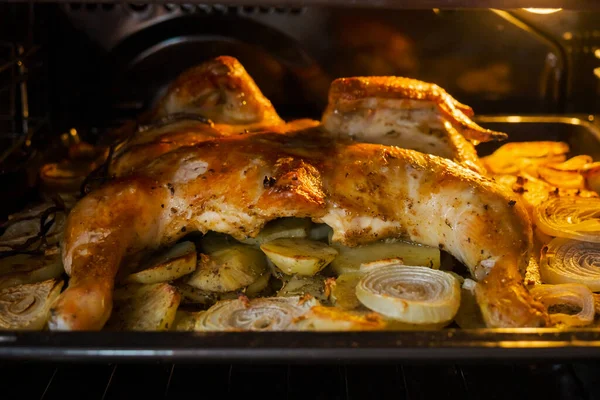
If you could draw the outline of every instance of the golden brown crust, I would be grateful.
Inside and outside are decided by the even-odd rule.
[[[352,110],[355,106],[357,101],[372,97],[377,98],[417,100],[424,100],[434,102],[453,124],[457,125],[468,139],[479,142],[486,142],[492,140],[502,140],[506,138],[506,134],[485,129],[474,123],[469,117],[473,115],[472,109],[456,100],[438,85],[409,78],[379,76],[381,77],[361,77],[339,78],[332,82],[329,94],[329,105],[343,111]]]

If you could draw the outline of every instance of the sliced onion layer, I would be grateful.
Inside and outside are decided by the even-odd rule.
[[[319,305],[318,301],[311,297],[296,297],[274,297],[251,299],[243,298],[232,300],[219,301],[204,313],[196,325],[196,330],[207,331],[274,331],[293,330],[297,329],[294,324],[297,319],[305,314],[314,306]]]
[[[585,284],[591,291],[596,292],[600,291],[600,243],[587,242],[562,238],[554,238],[542,251],[542,255],[540,265],[540,272],[544,283],[556,284],[573,283]]]
[[[595,313],[595,305],[593,293],[587,286],[575,283],[553,285],[547,284],[537,285],[530,289],[531,295],[537,300],[541,302],[547,307],[558,305],[565,305],[578,307],[582,309],[576,314],[572,315],[564,313],[558,313],[550,314],[550,319],[553,324],[563,324],[569,326],[583,326],[588,325],[593,322]]]
[[[50,312],[50,308],[59,295],[63,286],[63,280],[55,279],[46,280],[46,281],[9,287],[4,289],[0,290],[0,330],[42,330],[46,325]]]
[[[545,234],[552,236],[600,243],[600,198],[592,197],[587,198],[579,197],[554,197],[544,202],[537,207],[534,213],[534,221],[538,228]]]
[[[406,323],[425,324],[444,322],[452,320],[456,314],[460,305],[460,285],[457,279],[450,274],[442,271],[420,266],[410,266],[392,265],[377,268],[366,274],[359,282],[356,288],[356,296],[364,306],[383,315]]]

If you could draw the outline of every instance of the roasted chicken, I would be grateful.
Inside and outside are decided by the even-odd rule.
[[[212,67],[199,67],[178,80],[157,109],[158,124],[151,129],[138,131],[112,164],[118,177],[82,198],[69,215],[61,247],[64,266],[71,280],[53,308],[49,327],[54,330],[101,330],[111,314],[115,275],[126,256],[173,244],[191,231],[226,233],[241,241],[257,235],[267,222],[282,217],[305,217],[333,228],[332,240],[351,247],[386,238],[403,238],[444,249],[465,264],[479,281],[477,298],[488,327],[542,326],[548,322],[544,308],[532,299],[521,280],[531,252],[532,230],[525,208],[514,194],[476,172],[478,165],[471,155],[461,156],[460,147],[473,151],[472,145],[460,132],[473,141],[489,140],[503,135],[477,127],[467,116],[472,112],[435,86],[397,78],[374,78],[367,87],[363,78],[334,83],[322,126],[311,120],[285,124],[254,85],[244,81],[250,78],[229,57],[219,57]],[[399,135],[395,146],[358,142],[352,138],[359,131],[369,132],[368,118],[357,119],[358,129],[349,122],[356,107],[380,107],[392,114],[398,109],[430,107],[424,113],[424,125],[443,114],[447,120],[444,125],[451,134],[431,148],[449,150],[442,155],[464,164],[464,166],[440,156],[424,154],[428,148],[413,151],[415,135]],[[179,117],[170,114],[191,112],[210,119]],[[450,137],[459,138],[460,146],[451,145]],[[241,126],[253,126],[253,131],[244,132]],[[220,70],[213,79],[202,78]],[[428,131],[420,137],[432,137]]]
[[[328,224],[334,231],[333,240],[350,246],[388,237],[405,237],[423,244],[439,246],[464,263],[481,282],[478,298],[488,326],[539,326],[545,322],[543,310],[531,298],[522,283],[521,275],[529,256],[532,232],[524,207],[498,185],[451,161],[411,150],[332,138],[315,128],[287,133],[256,133],[209,140],[165,154],[132,174],[114,181],[83,198],[69,214],[62,248],[65,269],[70,275],[69,286],[54,307],[50,325],[52,329],[100,329],[110,315],[114,278],[125,255],[143,250],[154,249],[173,243],[191,231],[227,233],[240,240],[255,236],[268,221],[281,217],[311,217],[315,222]]]

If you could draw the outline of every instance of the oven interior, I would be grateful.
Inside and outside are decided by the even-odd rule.
[[[511,140],[566,140],[577,153],[587,153],[600,160],[600,136],[596,125],[600,107],[598,96],[600,73],[600,10],[564,10],[548,14],[519,9],[467,8],[340,6],[328,5],[272,5],[62,2],[58,3],[0,3],[0,180],[4,189],[0,201],[0,220],[36,198],[37,172],[42,164],[65,155],[64,142],[76,138],[94,143],[102,141],[108,131],[136,118],[139,113],[151,107],[168,83],[184,69],[224,53],[238,58],[284,119],[304,117],[319,119],[327,98],[328,85],[335,77],[365,75],[402,75],[437,83],[474,109],[482,125],[511,133]],[[448,362],[442,366],[402,364],[365,366],[351,364],[317,365],[317,357],[306,365],[262,365],[242,364],[196,365],[167,363],[70,365],[66,363],[51,363],[0,361],[0,381],[12,398],[65,398],[120,398],[132,391],[150,398],[181,398],[197,389],[198,375],[209,388],[230,397],[251,394],[288,398],[431,398],[449,394],[471,398],[520,398],[542,393],[545,398],[597,399],[597,365],[558,362],[550,358],[540,364],[524,358],[517,363],[487,366]],[[13,383],[19,375],[29,375],[30,383],[24,386]],[[481,146],[482,155],[491,153],[495,144]],[[272,382],[267,387],[257,382],[266,379]],[[35,345],[27,347],[35,359]],[[55,341],[56,349],[68,342]]]

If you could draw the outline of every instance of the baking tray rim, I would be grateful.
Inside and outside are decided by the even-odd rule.
[[[0,332],[0,359],[10,359],[48,361],[113,361],[117,362],[162,361],[254,362],[359,361],[385,361],[412,360],[417,361],[490,360],[561,360],[600,359],[600,327],[567,329],[545,328],[465,329],[452,328],[436,331],[362,332],[114,332],[20,332],[8,331]],[[513,123],[518,124],[552,123],[583,126],[600,142],[600,127],[591,122],[596,118],[591,115],[496,115],[479,115],[473,118],[477,123]]]

